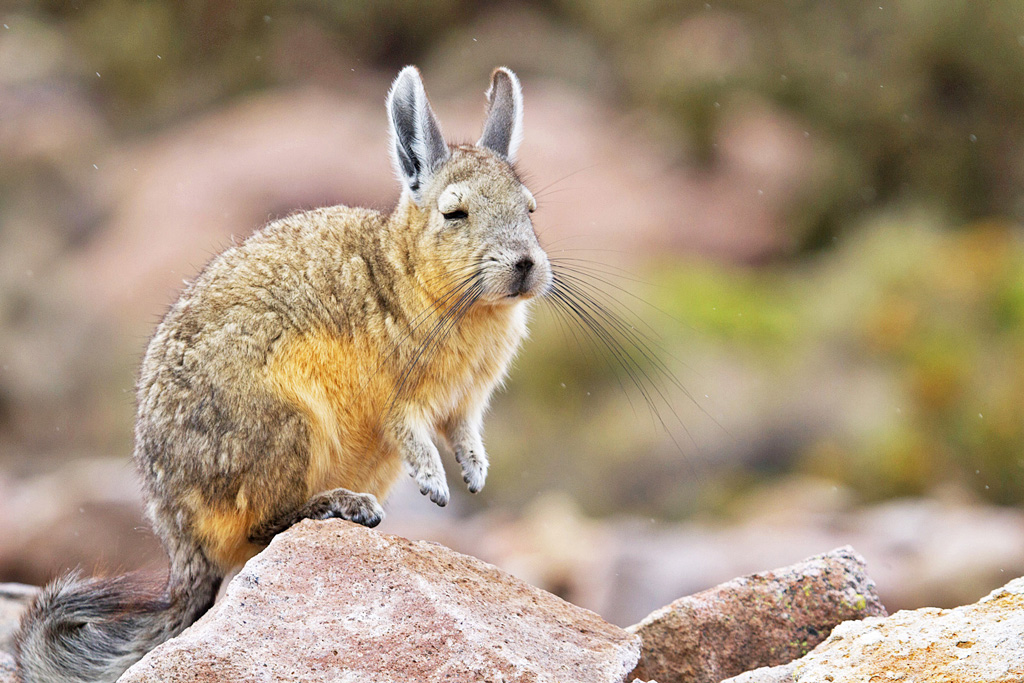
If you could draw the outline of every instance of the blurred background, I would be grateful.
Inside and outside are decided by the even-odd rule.
[[[267,221],[296,210],[341,202],[389,210],[399,195],[388,161],[384,97],[400,66],[416,63],[448,139],[476,140],[482,126],[485,89],[493,66],[513,67],[525,87],[525,136],[518,165],[540,202],[535,222],[542,241],[593,304],[605,332],[588,335],[543,303],[504,392],[495,399],[485,434],[493,466],[486,490],[466,495],[452,459],[446,459],[456,499],[440,511],[403,480],[396,487],[382,531],[438,541],[476,555],[626,626],[673,599],[747,572],[777,567],[848,542],[864,555],[888,609],[969,602],[1024,572],[1024,93],[1024,14],[1017,0],[786,1],[542,0],[519,2],[451,0],[251,1],[5,0],[0,18],[0,580],[39,583],[72,566],[100,572],[163,565],[162,552],[143,519],[131,460],[134,373],[152,329],[181,286],[214,254]]]

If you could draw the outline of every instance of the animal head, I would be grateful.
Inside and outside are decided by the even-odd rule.
[[[402,202],[408,203],[420,259],[429,262],[433,272],[447,273],[453,279],[472,278],[479,289],[477,300],[489,304],[510,304],[545,293],[551,287],[552,275],[549,260],[539,243],[530,217],[537,203],[512,166],[522,135],[523,105],[521,87],[513,71],[503,67],[495,70],[487,93],[487,114],[481,138],[473,145],[450,145],[445,142],[416,67],[403,68],[393,83],[387,101],[393,166],[403,186]]]

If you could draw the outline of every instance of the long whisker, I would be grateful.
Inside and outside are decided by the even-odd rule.
[[[689,430],[683,422],[662,390],[649,374],[614,335],[605,330],[585,306],[578,306],[579,313],[587,328],[593,332],[625,372],[630,381],[641,395],[653,419],[669,437],[680,452],[683,450],[665,420],[656,398],[667,408],[695,446],[696,442]]]
[[[679,389],[691,402],[700,407],[695,398],[662,361],[658,354],[644,341],[640,332],[617,316],[614,312],[602,305],[570,282],[564,282],[564,286],[585,305],[598,325],[606,325],[611,328],[609,337],[613,340],[621,355],[629,360],[652,392],[656,393],[663,403],[670,408],[677,420],[689,436],[689,430],[682,422],[668,400],[663,382],[667,381]],[[641,361],[654,368],[655,378],[648,373]],[[659,413],[657,419],[662,420]]]
[[[692,400],[695,399],[661,360],[661,355],[667,355],[678,362],[656,338],[657,334],[651,326],[612,295],[594,284],[580,279],[565,282],[567,287],[571,287],[576,295],[589,302],[600,311],[602,319],[620,331],[625,336],[636,336],[635,342],[638,350],[642,350],[649,354],[648,360],[657,365],[659,372],[668,378]],[[660,312],[660,309],[622,288],[616,288],[628,295]],[[648,332],[638,329],[637,325],[646,328]],[[605,302],[598,301],[597,296],[603,297]],[[604,282],[601,278],[593,277],[599,281]]]
[[[442,310],[449,301],[459,298],[463,292],[478,276],[478,269],[481,262],[474,262],[460,267],[454,271],[431,279],[431,283],[445,279],[461,278],[457,279],[440,293],[439,298],[427,306],[408,321],[406,331],[397,339],[390,343],[389,347],[379,360],[373,373],[365,379],[357,394],[361,394],[365,390],[376,373],[402,349],[408,341],[414,337],[417,331],[431,319],[434,314]]]
[[[549,183],[538,190],[534,191],[533,193],[535,197],[540,197],[548,190],[554,186],[578,174],[594,168],[601,164],[596,163],[585,167],[580,168],[565,175]]]
[[[692,325],[683,321],[626,288],[615,283],[609,279],[614,278],[648,286],[653,286],[650,282],[637,278],[628,271],[588,259],[570,258],[551,258],[552,263],[560,272],[572,274],[577,284],[585,287],[591,292],[613,302],[619,311],[623,311],[623,317],[632,319],[648,330],[650,334],[642,334],[644,338],[658,348],[660,352],[685,367],[696,375],[701,376],[694,368],[675,356],[653,338],[659,336],[649,324],[620,301],[615,296],[596,284],[597,283],[615,290],[679,325],[692,330]],[[566,261],[572,262],[567,267]]]
[[[483,261],[479,260],[461,266],[455,270],[434,277],[423,281],[428,287],[443,281],[452,282],[449,286],[442,291],[438,299],[423,309],[408,322],[408,329],[405,335],[394,343],[390,353],[385,358],[389,358],[406,341],[410,338],[423,323],[429,318],[431,314],[441,309],[448,301],[457,296],[461,290],[477,276],[479,268]]]
[[[599,284],[612,289],[638,302],[650,307],[669,318],[673,317],[634,293],[610,280],[604,273],[599,273],[577,265],[567,265],[557,259],[551,259],[553,265],[561,274],[571,274],[579,285],[587,287],[594,292],[605,296],[618,305],[623,306],[620,302],[597,285]],[[639,324],[654,332],[648,323],[634,313],[629,313]],[[635,282],[643,282],[638,280],[631,280]],[[628,311],[628,307],[621,307]]]
[[[552,308],[566,323],[573,335],[578,347],[584,350],[591,347],[596,347],[599,336],[586,324],[586,320],[574,310],[576,305],[564,294],[556,289],[553,289],[550,294],[553,304]],[[627,391],[615,366],[608,357],[604,355],[602,359],[619,386],[632,411],[636,416],[636,409],[629,392]],[[590,343],[589,347],[582,344],[576,330],[580,331]]]
[[[656,406],[648,388],[650,377],[640,374],[644,372],[638,361],[629,354],[615,335],[603,326],[600,320],[593,315],[586,303],[580,301],[565,286],[564,280],[556,278],[555,282],[557,291],[556,298],[567,306],[569,310],[601,343],[625,372],[630,381],[640,393],[651,410],[656,412]]]
[[[574,258],[551,258],[554,275],[552,288],[548,298],[559,316],[587,335],[607,353],[606,363],[611,367],[617,382],[627,395],[619,375],[620,371],[643,399],[655,420],[679,448],[662,412],[666,408],[694,445],[695,439],[672,405],[667,390],[668,385],[675,387],[720,428],[725,429],[696,399],[661,358],[670,355],[658,341],[656,332],[629,307],[624,305],[609,289],[650,306],[646,301],[611,280],[608,272],[592,270],[588,267],[592,262]]]
[[[650,282],[642,279],[635,274],[623,268],[609,264],[594,260],[568,256],[553,256],[549,259],[554,263],[562,264],[571,263],[577,267],[586,270],[589,266],[595,272],[611,275],[619,279],[649,286],[651,286]],[[582,250],[576,249],[564,249],[553,253],[560,254],[566,252],[577,252]]]
[[[476,302],[484,287],[478,276],[473,276],[465,284],[469,284],[461,292],[454,304],[445,311],[435,323],[406,364],[400,377],[389,398],[386,414],[393,409],[395,403],[403,394],[406,387],[419,382],[421,372],[426,364],[424,360],[429,360],[472,305]],[[414,382],[410,382],[415,371],[417,373]]]

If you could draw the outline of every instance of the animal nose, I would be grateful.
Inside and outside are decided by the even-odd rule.
[[[517,272],[524,276],[534,267],[534,261],[528,257],[524,257],[515,263],[515,268]]]

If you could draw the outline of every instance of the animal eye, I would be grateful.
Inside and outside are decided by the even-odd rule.
[[[459,209],[453,211],[444,213],[443,214],[444,219],[448,221],[460,220],[468,217],[468,214],[465,210]]]

